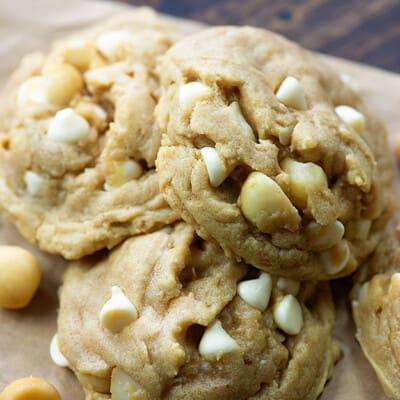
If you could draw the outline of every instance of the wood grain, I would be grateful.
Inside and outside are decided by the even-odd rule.
[[[123,2],[135,5],[146,5],[151,6],[162,12],[211,24],[247,24],[270,29],[282,34],[308,48],[314,50],[391,70],[395,72],[400,72],[400,0],[293,0],[150,0],[146,1],[134,0],[126,0]]]

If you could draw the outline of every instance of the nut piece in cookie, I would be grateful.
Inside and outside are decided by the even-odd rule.
[[[37,243],[42,250],[61,255],[68,259],[77,259],[105,247],[111,248],[127,237],[159,228],[178,219],[177,213],[170,209],[159,190],[158,178],[155,172],[155,159],[162,138],[152,116],[159,97],[158,58],[183,34],[183,30],[148,9],[140,9],[116,17],[55,43],[48,55],[34,54],[26,57],[11,78],[1,97],[0,118],[0,208],[28,239]]]
[[[266,399],[299,398],[313,400],[321,393],[340,351],[331,336],[334,319],[334,311],[328,283],[319,284],[280,279],[226,257],[219,245],[201,240],[190,226],[183,222],[153,233],[130,238],[106,255],[89,258],[71,264],[66,272],[60,294],[60,306],[58,322],[58,336],[59,350],[66,358],[87,393],[87,398],[122,399],[130,398],[159,399]],[[126,302],[136,310],[135,316],[120,329],[111,331],[102,318],[102,310],[111,301],[117,304],[119,309]],[[109,300],[111,287],[115,296],[124,296],[124,300]]]
[[[156,160],[161,190],[171,207],[205,239],[219,243],[226,253],[274,275],[300,280],[313,279],[324,280],[349,275],[375,248],[380,235],[393,209],[392,166],[384,127],[367,109],[355,91],[344,83],[337,74],[312,55],[284,38],[267,31],[248,27],[219,27],[205,30],[180,41],[167,51],[160,69],[162,94],[156,109],[157,122],[163,135],[162,144]]]

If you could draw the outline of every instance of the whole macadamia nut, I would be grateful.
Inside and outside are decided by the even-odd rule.
[[[58,392],[55,387],[45,380],[40,378],[28,377],[30,378],[22,378],[14,381],[7,386],[0,395],[0,400],[62,400]]]
[[[0,307],[12,309],[19,309],[27,306],[33,297],[39,285],[41,276],[41,272],[38,260],[28,251],[20,247],[14,246],[0,246]]]

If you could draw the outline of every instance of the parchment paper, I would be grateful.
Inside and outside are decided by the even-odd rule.
[[[40,259],[43,272],[43,278],[37,294],[29,307],[21,311],[9,311],[0,309],[0,391],[10,382],[15,379],[32,375],[46,379],[55,385],[65,400],[83,400],[83,393],[72,373],[67,369],[59,368],[52,363],[48,349],[50,340],[56,330],[57,292],[62,274],[66,264],[62,259],[39,252],[35,247],[24,240],[9,223],[0,218],[0,244],[17,244],[34,252]],[[45,49],[49,46],[50,41],[116,13],[126,10],[127,6],[117,3],[71,0],[0,0],[0,87],[24,53],[34,50]],[[348,300],[344,295],[347,284],[345,280],[334,285],[337,296],[337,322],[334,336],[340,341],[343,356],[335,368],[333,376],[320,400],[379,400],[385,398],[373,371],[367,362],[354,338],[354,327],[348,307]],[[354,78],[365,100],[385,121],[392,138],[400,133],[400,76],[373,68],[330,57],[322,57],[338,71],[346,73]]]

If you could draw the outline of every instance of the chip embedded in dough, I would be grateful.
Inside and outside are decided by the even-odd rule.
[[[58,339],[60,348],[86,391],[87,398],[121,399],[130,398],[174,400],[182,399],[269,399],[296,398],[315,400],[321,392],[339,355],[339,350],[331,335],[334,319],[334,310],[328,283],[303,282],[295,297],[279,288],[278,279],[225,256],[219,245],[199,239],[190,225],[181,222],[169,228],[131,238],[105,256],[73,262],[66,273],[61,291],[58,324]],[[137,318],[119,332],[112,332],[102,325],[98,314],[110,298],[110,289],[117,285],[137,311]],[[273,311],[287,296],[291,296],[298,307],[281,307],[278,318]],[[285,333],[294,316],[299,329]],[[262,286],[259,291],[254,285],[258,278]],[[269,291],[267,298],[263,298],[265,288]],[[265,279],[268,287],[262,284]]]
[[[153,117],[153,112],[159,97],[158,59],[187,30],[173,24],[149,9],[143,8],[109,20],[55,43],[48,55],[34,54],[24,59],[11,79],[1,97],[0,118],[0,208],[28,239],[39,244],[41,249],[61,255],[68,259],[76,259],[105,247],[111,248],[127,237],[156,229],[178,219],[177,213],[172,211],[160,193],[154,164],[161,138]]]
[[[164,139],[156,160],[161,190],[168,202],[203,238],[219,243],[227,253],[270,273],[300,280],[311,279],[325,280],[348,275],[376,248],[378,235],[383,229],[393,209],[392,169],[385,128],[366,108],[358,95],[341,81],[338,75],[314,56],[280,36],[263,30],[249,27],[219,27],[209,29],[184,39],[173,46],[166,54],[161,69],[162,96],[155,112]],[[201,156],[205,148],[218,154],[219,175],[209,168],[210,161]],[[315,226],[325,237],[321,239],[330,248],[322,248],[317,239],[309,240],[309,226]],[[353,109],[358,119],[341,117],[336,111]],[[334,231],[334,226],[344,226],[344,233]],[[192,101],[181,104],[182,93]],[[339,256],[338,248],[347,250],[345,256]]]

